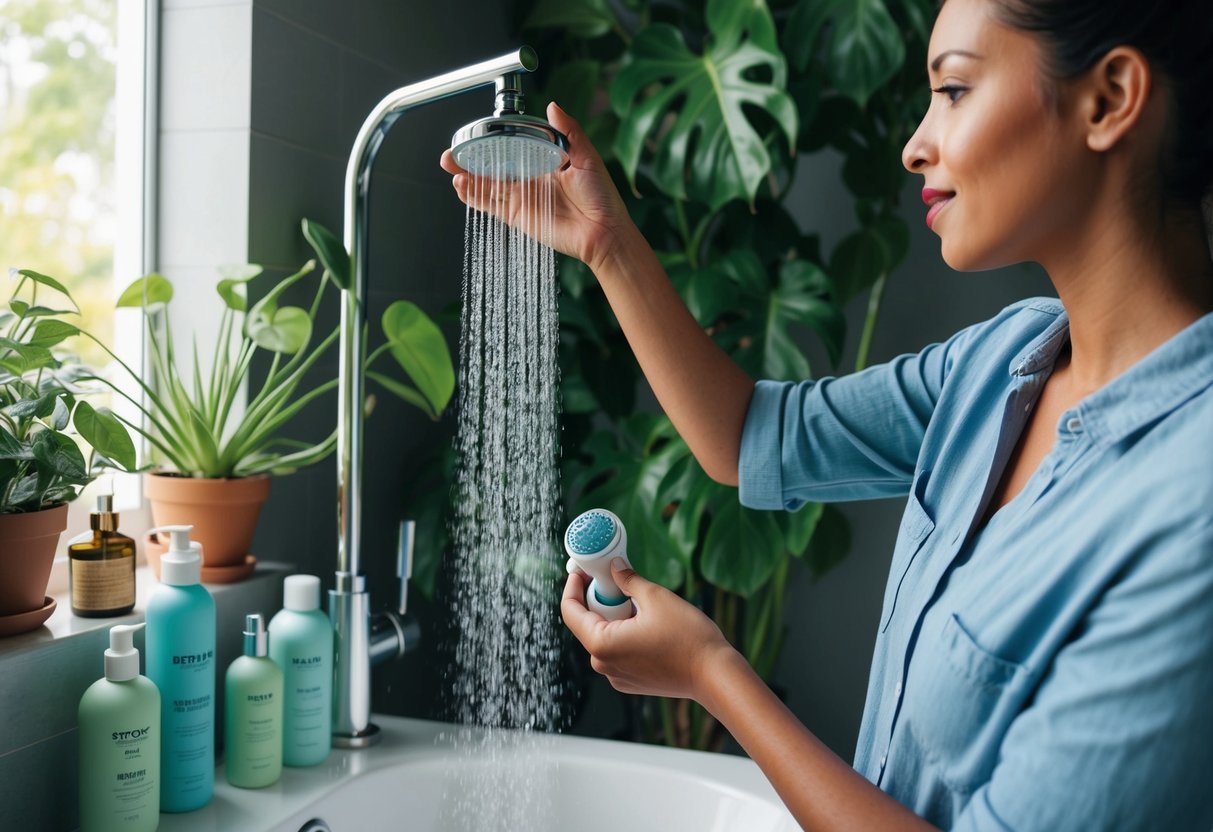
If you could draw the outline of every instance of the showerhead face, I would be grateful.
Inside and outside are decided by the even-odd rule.
[[[567,139],[542,119],[518,114],[506,114],[481,119],[463,127],[453,135],[451,149],[456,162],[465,170],[475,175],[512,180],[521,180],[542,176],[560,169],[567,161]]]

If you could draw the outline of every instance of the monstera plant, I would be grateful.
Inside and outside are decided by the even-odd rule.
[[[607,163],[634,217],[697,320],[716,341],[756,378],[799,380],[814,377],[809,353],[822,353],[836,374],[847,338],[843,309],[866,298],[867,311],[854,369],[864,367],[887,280],[908,251],[909,230],[896,211],[905,178],[899,154],[928,102],[923,70],[933,4],[927,0],[524,0],[519,18],[524,37],[545,57],[538,98],[554,99],[579,120]],[[793,513],[758,512],[739,506],[736,491],[707,478],[667,419],[636,398],[641,374],[601,291],[581,262],[561,261],[562,488],[569,517],[593,505],[612,509],[628,524],[630,557],[641,574],[679,592],[706,611],[765,679],[772,679],[782,644],[784,604],[793,567],[821,575],[847,553],[851,533],[839,512],[816,503]],[[842,157],[842,179],[853,198],[854,228],[828,251],[811,228],[802,228],[784,205],[801,159],[827,150]],[[648,700],[631,734],[684,747],[719,748],[726,736],[706,712],[688,701]],[[424,500],[441,501],[446,490],[427,485]]]

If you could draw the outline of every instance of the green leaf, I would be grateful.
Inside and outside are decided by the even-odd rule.
[[[610,90],[612,107],[621,119],[614,148],[633,187],[644,146],[652,134],[657,147],[653,164],[653,179],[665,193],[678,199],[692,198],[716,209],[734,198],[752,203],[758,188],[770,171],[772,162],[761,135],[745,110],[749,107],[764,112],[781,129],[790,147],[796,140],[798,120],[795,104],[785,90],[786,64],[776,43],[771,16],[763,0],[708,0],[707,21],[710,33],[706,55],[691,52],[678,29],[662,22],[643,29],[633,41]],[[756,74],[770,80],[751,80]]]
[[[51,353],[46,347],[24,343],[7,338],[0,338],[0,347],[9,350],[16,358],[6,356],[1,364],[9,369],[16,375],[21,375],[32,370],[54,365],[56,361]]]
[[[19,269],[17,273],[40,284],[50,287],[61,294],[68,299],[78,311],[79,308],[75,301],[66,287],[58,281],[48,276],[32,270],[24,269]]]
[[[33,460],[33,454],[28,444],[20,441],[6,428],[0,425],[0,460]]]
[[[615,25],[615,18],[606,0],[538,0],[531,12],[523,23],[523,29],[541,29],[548,28],[565,29],[571,36],[587,39],[593,39],[610,32]]]
[[[455,375],[448,347],[441,331],[425,313],[413,303],[401,300],[391,304],[382,316],[382,327],[390,346],[390,352],[429,403],[432,414],[442,414],[454,391]]]
[[[365,374],[367,378],[373,380],[398,397],[422,410],[432,420],[437,421],[441,415],[433,410],[429,401],[417,390],[397,380],[377,372],[368,370]]]
[[[593,460],[587,475],[600,482],[578,500],[579,512],[596,506],[610,509],[624,521],[629,537],[629,558],[638,571],[650,580],[672,589],[683,584],[686,573],[678,548],[671,539],[658,496],[659,487],[674,464],[690,452],[678,436],[667,418],[646,414],[637,414],[624,423],[622,436],[616,442],[609,434],[598,434],[601,439],[592,446]]]
[[[772,512],[751,510],[740,505],[735,490],[729,489],[727,493],[722,493],[713,501],[711,519],[705,539],[701,567],[705,579],[717,587],[747,597],[767,583],[786,551],[783,533]]]
[[[136,469],[136,451],[132,439],[124,426],[114,414],[106,408],[95,409],[88,403],[83,401],[78,403],[73,416],[73,423],[76,430],[98,453],[119,465],[123,470],[132,471]]]
[[[70,411],[62,396],[56,395],[54,398],[54,404],[49,423],[50,427],[57,431],[63,431],[67,426],[70,419]]]
[[[136,280],[124,290],[116,304],[116,308],[140,308],[157,304],[167,304],[173,298],[173,289],[171,283],[164,277],[157,273],[151,273]]]
[[[863,106],[875,91],[896,74],[905,62],[905,46],[901,31],[883,0],[800,0],[789,19],[784,35],[790,58],[797,69],[805,70],[817,52],[819,37],[825,31],[822,62],[834,88]]]
[[[851,530],[846,518],[838,509],[830,505],[825,505],[809,543],[809,548],[803,557],[813,577],[819,578],[839,563],[844,560],[851,546]]]
[[[57,345],[67,338],[80,334],[79,328],[71,324],[62,321],[47,319],[38,321],[31,337],[27,343],[31,345],[47,348]]]
[[[252,264],[222,267],[218,270],[224,278],[217,283],[216,290],[227,307],[238,312],[245,312],[247,308],[247,299],[243,291],[243,286],[264,272],[260,265]]]
[[[738,301],[737,285],[719,268],[714,265],[695,270],[685,265],[669,270],[671,280],[683,298],[689,310],[701,326],[709,327],[716,323],[725,313],[735,309]]]
[[[259,305],[254,307],[254,312],[249,315],[245,325],[246,334],[257,346],[270,351],[292,355],[296,353],[308,343],[312,332],[312,322],[307,311],[299,307],[283,307],[271,310],[258,308]]]
[[[850,234],[840,242],[833,252],[830,262],[830,272],[836,282],[840,301],[844,304],[872,286],[881,275],[889,272],[891,259],[887,244],[879,232],[869,227]]]
[[[50,430],[45,430],[38,433],[32,441],[32,450],[39,469],[38,475],[40,488],[45,489],[56,478],[75,484],[85,484],[88,479],[85,461],[78,447],[71,438]]]
[[[324,269],[338,286],[342,289],[348,290],[351,286],[352,274],[349,255],[343,243],[329,230],[317,222],[304,218],[302,222],[302,231],[305,238],[311,246]]]
[[[777,512],[776,515],[784,531],[785,542],[788,552],[799,558],[805,554],[823,513],[824,505],[820,503],[807,503],[798,510],[793,512]]]

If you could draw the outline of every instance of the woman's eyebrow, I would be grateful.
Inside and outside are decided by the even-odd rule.
[[[974,53],[965,50],[957,49],[951,49],[943,52],[936,56],[931,63],[929,68],[933,71],[938,71],[943,61],[948,57],[954,55],[965,57],[976,60],[982,60],[983,57]]]

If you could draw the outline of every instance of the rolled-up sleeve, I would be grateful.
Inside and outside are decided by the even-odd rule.
[[[925,432],[946,379],[962,347],[969,329],[944,342],[849,376],[801,382],[757,382],[743,430],[739,463],[739,498],[744,505],[758,509],[797,509],[808,501],[828,502],[897,496],[909,490]]]

